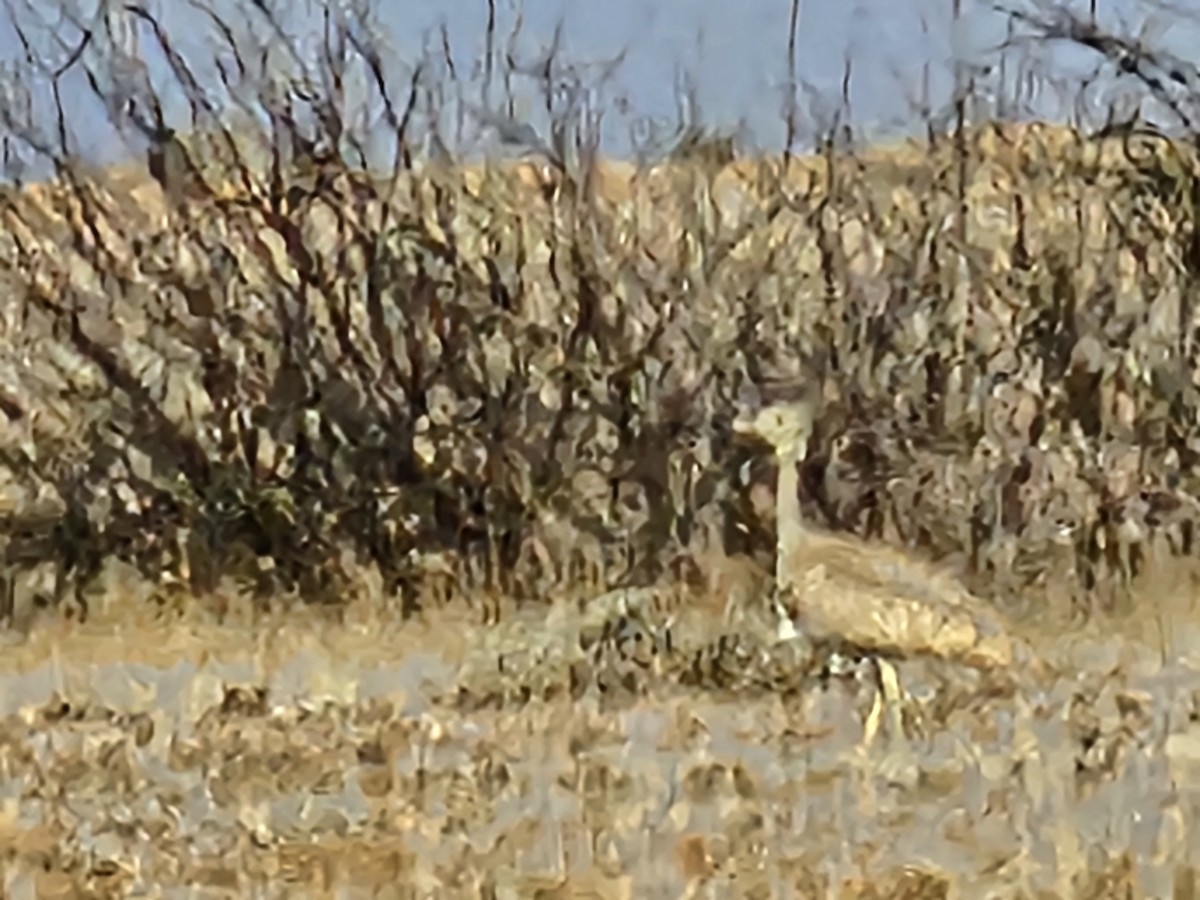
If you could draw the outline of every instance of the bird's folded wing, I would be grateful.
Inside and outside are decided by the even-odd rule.
[[[825,576],[824,567],[817,567],[799,586],[798,607],[813,630],[833,635],[867,649],[961,659],[976,665],[1001,666],[1010,664],[1012,656],[1011,642],[997,623],[977,616],[972,608],[925,597],[911,597],[861,584],[845,585]]]

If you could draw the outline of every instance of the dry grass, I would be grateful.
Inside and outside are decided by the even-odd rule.
[[[885,733],[864,744],[870,684],[834,683],[793,696],[731,697],[651,681],[641,696],[533,700],[488,711],[459,709],[454,646],[487,647],[488,636],[473,626],[424,630],[407,623],[378,624],[370,634],[291,620],[253,630],[188,627],[108,633],[95,624],[76,625],[69,633],[42,631],[6,664],[7,723],[0,735],[24,814],[7,825],[5,883],[11,893],[36,880],[43,890],[104,891],[121,897],[148,885],[205,884],[209,890],[315,896],[350,890],[377,896],[473,896],[493,888],[498,896],[742,896],[943,897],[986,888],[998,896],[1123,896],[1157,876],[1154,859],[1135,850],[1148,838],[1189,879],[1171,822],[1192,815],[1186,800],[1163,800],[1191,777],[1183,747],[1169,752],[1166,772],[1132,764],[1162,745],[1151,709],[1196,696],[1172,670],[1061,675],[1039,707],[1010,695],[945,711],[929,737]],[[1121,832],[1118,824],[1153,809],[1143,837]],[[151,840],[125,841],[117,823],[131,815]],[[28,751],[29,728],[52,739],[53,749],[37,758]],[[449,665],[420,682],[418,661],[433,656]],[[1045,861],[1050,846],[1059,848],[1058,870]],[[1010,715],[1017,730],[993,727]],[[1097,870],[1098,852],[1114,861]]]

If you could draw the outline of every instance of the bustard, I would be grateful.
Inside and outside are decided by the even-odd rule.
[[[814,422],[814,405],[805,402],[779,404],[743,411],[734,422],[735,432],[762,440],[773,448],[778,468],[776,504],[777,549],[776,580],[779,596],[790,604],[786,611],[779,605],[781,638],[793,632],[793,615],[810,635],[840,639],[865,650],[911,655],[922,654],[957,660],[982,668],[1006,667],[1013,662],[1014,642],[999,614],[947,573],[891,548],[819,530],[804,523],[799,502],[799,467],[805,457]]]

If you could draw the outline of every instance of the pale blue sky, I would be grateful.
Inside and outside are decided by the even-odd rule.
[[[519,0],[496,0],[498,42],[506,46],[520,8],[523,22],[515,47],[518,62],[530,63],[562,22],[565,61],[598,65],[624,51],[626,55],[598,102],[606,112],[605,148],[623,154],[630,146],[627,109],[638,115],[670,120],[676,114],[679,77],[685,75],[694,82],[704,122],[727,127],[743,126],[743,136],[764,147],[780,146],[790,0]],[[945,103],[951,93],[951,65],[955,52],[970,62],[988,61],[987,47],[1005,37],[1005,20],[983,2],[963,0],[964,17],[957,29],[952,25],[950,0],[803,0],[798,46],[798,73],[816,91],[815,108],[836,106],[846,58],[852,60],[851,117],[857,127],[890,132],[921,126],[907,101],[920,95],[926,70],[936,107]],[[409,67],[420,59],[424,48],[441,49],[440,27],[444,25],[461,88],[469,103],[479,104],[478,81],[470,77],[483,52],[487,0],[377,0],[369,5],[387,38],[393,90],[402,96]],[[212,60],[206,20],[194,7],[202,1],[270,41],[270,33],[239,0],[146,0],[150,9],[163,14],[170,33],[188,60],[202,68]],[[1148,18],[1154,43],[1178,47],[1200,47],[1200,30],[1188,17],[1200,13],[1200,0],[1176,0],[1176,14],[1142,0],[1098,0],[1102,19],[1137,31]],[[78,71],[63,79],[70,123],[82,152],[108,158],[121,152]],[[1085,72],[1093,62],[1086,54],[1041,49],[1008,68],[1010,91],[1023,69]],[[1076,97],[1034,78],[1023,93],[1028,112],[1055,118],[1066,115]],[[26,23],[59,21],[59,9],[75,9],[77,19],[94,18],[98,0],[31,0],[16,13]],[[316,47],[320,5],[314,0],[291,0],[286,18],[288,30],[309,47]],[[531,80],[518,78],[519,113],[543,128]],[[33,27],[36,54],[54,66],[67,56],[43,28]],[[0,27],[0,57],[10,64],[20,59],[21,49],[9,22]],[[165,68],[144,25],[139,46],[157,80]],[[49,97],[43,83],[34,93],[40,108]],[[63,25],[64,39],[75,44],[79,32]],[[449,83],[444,66],[431,77]],[[447,137],[454,135],[453,121],[447,121]],[[1087,0],[1074,0],[1073,6],[1086,8]],[[353,0],[329,0],[344,6]]]

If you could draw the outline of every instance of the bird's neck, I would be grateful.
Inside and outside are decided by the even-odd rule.
[[[782,587],[788,585],[793,567],[789,563],[794,554],[804,543],[807,534],[801,515],[799,496],[799,468],[801,460],[794,454],[780,454],[777,460],[779,468],[776,501],[777,555],[777,584]]]

